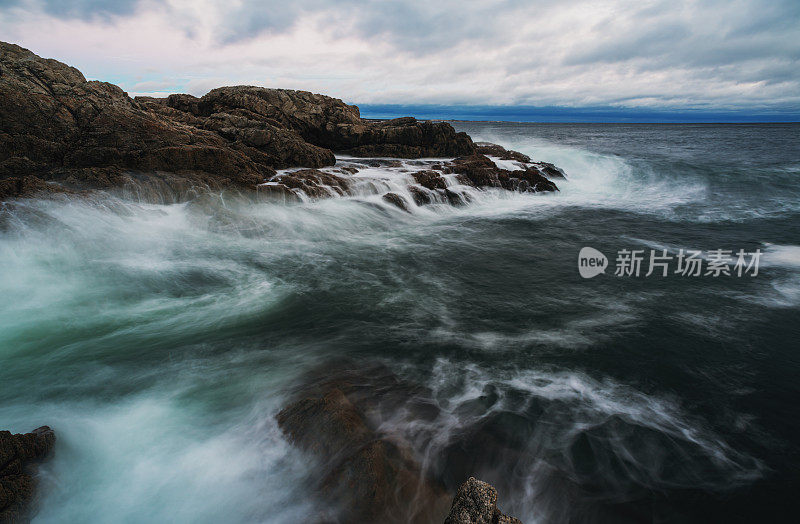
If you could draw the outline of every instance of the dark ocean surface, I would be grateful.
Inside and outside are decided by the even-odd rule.
[[[399,408],[383,427],[409,440],[428,471],[454,486],[470,474],[497,486],[502,510],[527,522],[794,522],[800,502],[800,125],[600,124],[457,123],[457,129],[562,167],[569,177],[554,195],[487,192],[465,207],[434,206],[403,213],[370,194],[289,205],[218,200],[157,205],[120,197],[24,202],[0,210],[0,428],[23,432],[48,423],[59,436],[54,458],[42,468],[42,501],[36,522],[303,522],[319,511],[305,486],[314,465],[284,440],[273,419],[300,375],[324,365],[356,368],[379,365],[400,377],[437,409],[434,417]],[[762,253],[757,275],[747,274],[682,276],[673,258],[668,276],[646,275],[651,249],[675,258],[683,250],[702,250],[703,274],[717,249]],[[590,280],[579,276],[578,253],[585,246],[605,253],[612,267]],[[615,276],[614,268],[620,250],[643,250],[641,276]]]

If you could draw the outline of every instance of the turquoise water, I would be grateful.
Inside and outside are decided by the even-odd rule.
[[[797,341],[800,334],[800,125],[554,125],[458,123],[477,140],[490,140],[563,167],[569,176],[556,195],[484,194],[465,207],[434,206],[405,213],[367,195],[288,205],[245,202],[226,194],[187,203],[157,205],[111,196],[5,204],[0,217],[0,419],[3,430],[26,431],[47,423],[59,434],[56,455],[42,470],[42,500],[37,522],[298,522],[318,511],[305,486],[314,464],[284,441],[273,418],[300,375],[333,359],[351,367],[379,363],[424,390],[439,414],[420,421],[413,410],[398,410],[384,426],[410,440],[431,473],[454,485],[461,473],[473,474],[499,487],[504,511],[528,521],[713,520],[787,520],[797,507],[792,497],[798,482]],[[765,253],[756,278],[622,278],[607,274],[585,281],[577,274],[577,252],[584,246],[593,246],[612,258],[619,249],[760,249]],[[480,453],[470,453],[476,426],[492,436]]]

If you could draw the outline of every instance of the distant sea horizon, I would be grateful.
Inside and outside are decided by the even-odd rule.
[[[514,106],[411,104],[360,104],[356,102],[347,101],[358,106],[364,119],[387,119],[409,116],[424,120],[435,120],[485,122],[554,123],[567,123],[676,124],[680,123],[695,124],[713,124],[800,123],[800,108],[775,111],[712,111],[690,110],[653,110],[600,107],[569,108],[560,106]]]

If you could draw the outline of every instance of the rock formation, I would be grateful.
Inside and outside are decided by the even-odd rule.
[[[280,412],[277,416],[278,424],[292,442],[319,460],[319,467],[313,483],[313,489],[336,510],[335,520],[370,523],[385,522],[438,522],[446,512],[448,497],[443,488],[423,474],[410,449],[401,442],[378,433],[367,417],[363,405],[359,404],[357,392],[346,380],[328,382],[303,394]]]
[[[425,450],[414,449],[414,444],[392,430],[391,420],[400,412],[420,421],[434,420],[441,414],[428,389],[402,380],[382,365],[345,362],[328,362],[301,379],[289,403],[276,415],[279,426],[290,441],[316,459],[318,464],[311,480],[313,491],[335,511],[322,517],[337,521],[352,522],[418,522],[442,523],[447,516],[449,523],[520,523],[515,519],[504,515],[496,508],[497,492],[492,486],[464,475],[451,488],[431,471],[422,467],[419,460],[425,455],[427,463],[431,458]]]
[[[7,431],[0,431],[0,523],[27,522],[30,504],[34,497],[36,484],[32,469],[36,462],[46,457],[52,450],[55,440],[55,434],[49,427],[44,426],[26,434],[12,434]]]
[[[471,477],[459,487],[458,492],[454,500],[449,514],[445,520],[445,524],[522,524],[520,520],[503,514],[497,507],[497,491],[489,484]]]
[[[16,45],[0,42],[0,199],[52,192],[144,186],[151,191],[163,190],[179,196],[197,189],[240,188],[296,199],[298,190],[313,198],[346,194],[352,172],[329,173],[317,169],[336,164],[335,152],[354,157],[382,157],[411,158],[429,157],[458,158],[437,163],[419,184],[439,191],[444,201],[461,204],[465,198],[448,189],[442,174],[457,173],[459,183],[479,188],[494,187],[517,191],[553,191],[558,189],[548,178],[564,175],[552,165],[531,163],[527,156],[490,144],[475,145],[466,133],[458,133],[445,122],[422,122],[410,117],[378,122],[361,119],[358,108],[327,96],[298,91],[247,86],[221,87],[199,98],[181,93],[162,99],[147,97],[132,99],[116,85],[86,80],[79,70],[52,59],[44,59]],[[503,170],[480,152],[522,163],[519,170]],[[437,199],[412,189],[414,203],[428,203]],[[276,170],[290,167],[313,168],[278,174]],[[406,203],[389,195],[386,200],[402,208]]]

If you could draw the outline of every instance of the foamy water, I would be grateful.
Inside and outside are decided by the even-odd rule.
[[[793,396],[800,269],[797,232],[798,186],[786,160],[751,151],[758,165],[720,164],[718,172],[682,155],[679,140],[652,129],[658,139],[580,128],[546,128],[475,124],[467,130],[478,140],[491,140],[564,168],[568,177],[557,194],[523,194],[450,186],[469,195],[470,204],[414,206],[407,185],[418,164],[361,168],[350,196],[287,204],[247,201],[224,193],[177,204],[155,204],[107,195],[6,204],[0,212],[0,399],[2,427],[23,432],[46,423],[55,428],[59,438],[55,456],[43,469],[40,522],[298,522],[319,514],[319,502],[306,491],[314,463],[284,441],[273,419],[297,377],[332,358],[381,363],[407,381],[424,387],[437,415],[426,419],[410,407],[384,420],[384,431],[404,435],[429,471],[455,483],[458,463],[499,486],[503,510],[528,522],[614,517],[639,500],[664,516],[743,515],[736,490],[747,490],[750,505],[782,511],[783,491],[797,463],[788,455],[797,419]],[[619,249],[763,249],[761,275],[751,279],[622,279],[607,275],[586,282],[578,276],[574,257],[587,244],[610,255]],[[453,462],[460,446],[469,447],[479,426],[498,446]],[[406,197],[411,212],[401,211],[381,198],[388,190]],[[709,143],[707,154],[721,156]]]

